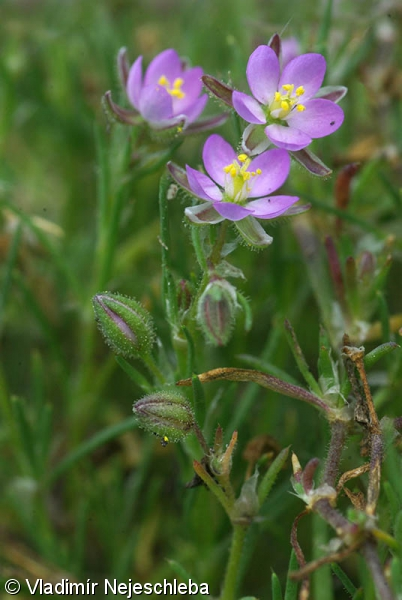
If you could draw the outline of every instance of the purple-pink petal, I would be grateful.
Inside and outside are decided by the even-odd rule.
[[[278,58],[273,49],[266,45],[261,45],[251,55],[248,62],[246,73],[250,89],[257,100],[264,105],[269,104],[272,100],[273,96],[277,89],[280,72],[280,67]]]
[[[175,79],[180,76],[182,71],[180,58],[175,50],[171,49],[167,49],[156,56],[149,65],[144,78],[144,85],[156,84],[161,76],[165,76],[171,82]]]
[[[195,67],[181,73],[181,76],[183,80],[183,84],[181,88],[185,95],[185,97],[180,100],[183,111],[190,105],[199,97],[202,90],[203,84],[201,78],[203,74],[203,69],[200,67]]]
[[[140,95],[142,87],[142,56],[139,56],[133,64],[130,69],[127,82],[126,89],[127,95],[129,100],[134,107],[139,110]]]
[[[233,106],[236,112],[246,121],[250,123],[257,124],[262,124],[266,123],[266,117],[259,103],[252,97],[248,95],[238,91],[234,91],[232,97]]]
[[[330,134],[337,130],[341,125],[344,119],[344,114],[342,109],[336,104],[329,100],[319,98],[310,100],[305,105],[305,111],[299,112],[294,110],[288,120],[289,128],[296,128],[313,138],[319,138]]]
[[[139,109],[143,118],[149,121],[156,122],[168,119],[172,117],[172,99],[168,92],[162,87],[156,84],[144,86],[141,92],[139,104]]]
[[[210,177],[224,188],[225,180],[225,176],[224,167],[232,163],[236,157],[236,153],[232,146],[227,142],[218,134],[214,134],[209,136],[204,145],[203,152],[203,160],[205,168]]]
[[[222,192],[214,182],[206,175],[186,165],[186,171],[189,184],[194,195],[210,202],[215,201],[220,201],[222,197]]]
[[[191,106],[186,109],[181,109],[180,113],[181,111],[185,115],[186,119],[189,123],[194,122],[203,111],[208,100],[208,96],[205,94],[193,102]]]
[[[252,210],[254,217],[262,219],[272,219],[284,213],[291,206],[299,200],[298,197],[282,195],[267,197],[252,201],[247,204],[248,208]]]
[[[269,194],[278,189],[284,182],[287,178],[290,170],[290,158],[287,152],[281,149],[273,149],[265,152],[255,158],[250,164],[248,170],[253,172],[260,168],[262,173],[253,177],[252,190],[249,197],[254,198]]]
[[[309,145],[312,141],[310,136],[298,129],[283,125],[271,124],[264,129],[267,136],[271,141],[274,144],[279,148],[291,151],[297,151]]]
[[[292,60],[298,56],[300,51],[300,46],[298,41],[295,37],[292,37],[281,40],[281,63],[283,68]]]
[[[252,214],[248,207],[244,207],[234,203],[228,202],[216,202],[212,205],[218,213],[223,217],[229,220],[234,221],[238,221]]]
[[[296,90],[299,86],[303,86],[305,91],[304,95],[300,97],[300,102],[304,103],[304,101],[314,96],[321,86],[325,74],[326,66],[326,61],[322,55],[313,53],[309,53],[297,57],[290,61],[285,67],[279,81],[279,92],[283,84],[294,84]]]

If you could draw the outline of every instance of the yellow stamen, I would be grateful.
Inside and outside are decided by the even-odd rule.
[[[182,78],[176,78],[173,84],[173,88],[176,89],[180,88],[183,85],[184,81]]]
[[[252,178],[261,174],[261,169],[257,169],[256,171],[249,171],[248,168],[252,160],[246,155],[248,154],[240,153],[232,163],[223,167],[224,172],[231,176],[231,182],[227,181],[225,187],[227,193],[229,191],[231,201],[235,201],[241,203],[246,200],[251,190],[251,186],[246,183]]]
[[[295,84],[283,84],[282,87],[284,93],[280,93],[279,91],[275,92],[273,101],[269,107],[270,113],[274,112],[274,117],[278,119],[286,119],[292,110],[296,110],[299,112],[305,111],[305,106],[301,104],[298,104],[298,100],[305,92],[304,86],[299,86],[295,89]]]
[[[172,86],[170,86],[170,82],[166,76],[162,75],[158,80],[158,84],[165,88],[170,95],[175,98],[182,99],[185,97],[185,93],[179,88],[185,83],[183,79],[179,77],[175,79]]]

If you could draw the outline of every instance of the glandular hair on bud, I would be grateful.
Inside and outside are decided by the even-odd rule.
[[[214,278],[206,287],[199,299],[197,309],[197,320],[207,340],[214,345],[221,346],[225,345],[230,339],[236,312],[238,308],[236,290],[227,280],[220,278]]]
[[[98,294],[93,297],[93,306],[97,324],[106,341],[115,353],[127,358],[134,357],[144,357],[150,353],[155,340],[155,335],[151,317],[138,301],[120,294],[106,292]]]
[[[137,419],[139,426],[152,433],[160,437],[165,444],[169,441],[175,442],[179,441],[192,431],[195,424],[195,420],[194,413],[190,404],[185,396],[174,390],[153,392],[133,404],[133,411]]]

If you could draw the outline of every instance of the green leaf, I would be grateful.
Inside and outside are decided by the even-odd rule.
[[[346,591],[353,597],[357,590],[356,588],[345,572],[343,570],[337,563],[331,563],[330,565],[333,572],[336,575],[343,585]]]
[[[275,573],[272,573],[271,579],[272,593],[272,600],[283,600],[282,590],[281,589],[281,585],[279,579]]]
[[[290,557],[288,571],[288,575],[286,585],[284,600],[297,600],[298,584],[297,582],[293,580],[289,577],[289,573],[296,571],[299,567],[295,552],[292,549]]]
[[[287,459],[289,452],[290,446],[281,451],[272,463],[270,467],[262,479],[258,489],[258,496],[260,507],[268,496],[272,488],[278,474],[283,467]]]

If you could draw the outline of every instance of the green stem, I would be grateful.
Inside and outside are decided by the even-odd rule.
[[[168,177],[164,176],[160,179],[159,196],[160,226],[160,236],[162,267],[162,284],[163,298],[166,309],[166,315],[171,326],[173,336],[178,325],[178,311],[176,287],[171,271],[170,250],[170,236],[168,218],[167,193],[170,183]]]
[[[209,259],[213,266],[218,265],[221,261],[221,255],[222,249],[224,245],[229,224],[230,223],[226,220],[220,225],[219,233],[211,252]]]
[[[225,577],[221,594],[220,600],[235,600],[236,596],[237,582],[244,541],[246,535],[247,529],[243,524],[233,524],[233,535],[229,558],[226,569]]]
[[[141,357],[143,362],[147,367],[152,375],[162,384],[166,383],[166,381],[164,376],[155,362],[152,356],[151,355],[148,355]]]

